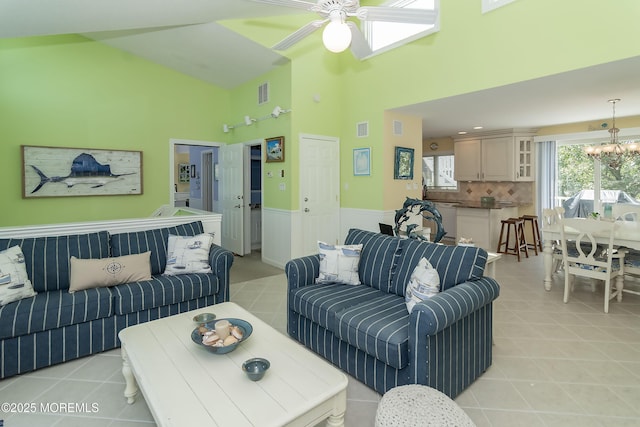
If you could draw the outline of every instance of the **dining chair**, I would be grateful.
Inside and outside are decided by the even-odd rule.
[[[640,205],[636,205],[623,203],[617,203],[612,206],[612,215],[616,220],[623,221],[632,221],[636,222],[640,221]],[[640,250],[635,249],[625,248],[627,252],[624,259],[624,267],[626,275],[636,276],[640,276]],[[623,292],[640,295],[640,291],[637,291],[628,287],[623,288]]]
[[[604,299],[604,312],[608,313],[610,300],[617,297],[620,302],[622,298],[624,271],[624,262],[625,250],[619,250],[614,254],[614,232],[618,224],[611,221],[603,221],[579,218],[566,218],[561,221],[561,240],[563,260],[565,272],[564,304],[568,302],[569,294],[575,283],[575,276],[579,276],[604,281],[605,286]],[[607,243],[600,246],[597,244],[595,236],[606,239]],[[615,278],[615,291],[611,287],[611,280]]]
[[[561,217],[556,209],[543,209],[542,218],[542,229],[555,226],[560,224]],[[551,242],[552,250],[552,272],[557,273],[561,266],[563,261],[561,245],[559,241],[555,240]]]

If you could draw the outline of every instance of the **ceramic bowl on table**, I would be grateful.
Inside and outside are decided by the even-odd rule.
[[[262,358],[253,358],[243,362],[242,369],[250,380],[255,381],[262,379],[264,375],[270,366],[270,362],[266,359]]]
[[[202,324],[193,330],[191,334],[191,338],[194,343],[212,353],[219,354],[225,354],[235,350],[238,346],[249,338],[253,330],[252,325],[245,320],[233,318],[227,318],[225,319],[219,319]],[[233,336],[237,341],[229,344],[223,345],[216,340],[205,339],[205,337],[211,337],[212,333],[215,333],[215,323],[226,320],[231,326],[231,331],[229,336]],[[234,332],[233,328],[237,328]]]
[[[212,321],[216,319],[216,315],[213,313],[199,313],[193,317],[193,321],[196,323],[201,324],[205,324]]]

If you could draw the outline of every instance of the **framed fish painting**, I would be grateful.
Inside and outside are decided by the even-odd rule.
[[[126,195],[139,195],[143,193],[142,178],[142,151],[70,148],[22,145],[22,168],[23,198],[79,196]]]

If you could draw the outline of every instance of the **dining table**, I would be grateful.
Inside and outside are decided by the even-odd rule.
[[[552,286],[552,277],[551,279],[553,260],[553,243],[561,239],[561,222],[553,224],[545,224],[542,229],[544,244],[543,251],[544,273],[544,284],[545,290],[550,291]],[[617,247],[624,247],[637,250],[640,250],[640,222],[632,221],[616,220],[616,226],[614,230],[614,245]],[[608,244],[608,236],[604,236],[593,235],[596,242],[600,244]],[[571,235],[578,235],[578,231],[567,227],[564,234]],[[600,219],[583,218],[584,221],[592,221],[596,220],[613,221],[613,219],[604,218]]]

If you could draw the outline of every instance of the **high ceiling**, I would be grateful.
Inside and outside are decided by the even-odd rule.
[[[220,20],[300,13],[300,10],[285,8],[243,0],[179,0],[159,2],[155,0],[0,0],[0,38],[77,33],[224,88],[230,89],[261,75],[286,62],[286,58],[218,24]],[[610,117],[612,107],[606,101],[611,98],[622,98],[617,107],[617,118],[640,114],[640,57],[501,87],[400,108],[402,112],[423,117],[423,137],[454,136],[460,130],[472,131],[473,126],[483,126],[485,130],[516,128],[532,128],[557,124],[596,120]]]

